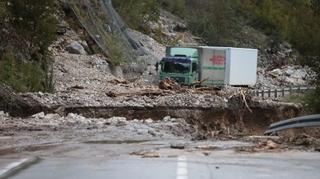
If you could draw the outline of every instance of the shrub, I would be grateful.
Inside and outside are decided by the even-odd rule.
[[[109,60],[112,64],[113,65],[119,65],[127,60],[127,58],[124,53],[123,51],[123,47],[121,43],[120,44],[121,40],[115,35],[111,35],[113,36],[108,36],[106,40],[108,42],[109,46],[109,52],[108,56]]]
[[[16,0],[7,0],[4,5],[1,2],[0,11],[0,15],[7,18],[0,18],[0,24],[4,29],[5,34],[0,34],[0,39],[8,39],[4,41],[0,41],[0,82],[11,86],[17,90],[22,92],[31,91],[53,91],[52,78],[52,72],[50,68],[52,62],[48,51],[48,47],[55,38],[57,26],[57,20],[55,16],[56,8],[56,0],[50,0],[43,1],[39,0],[30,0],[26,1]]]
[[[191,10],[187,17],[188,27],[193,33],[202,37],[206,40],[209,45],[232,45],[230,41],[232,29],[234,25],[232,17],[233,15],[231,10],[230,1],[221,0],[203,1],[199,1],[193,0],[188,4],[188,8]]]
[[[186,0],[158,0],[162,7],[174,14],[182,18],[186,17],[187,13],[187,11]]]
[[[46,75],[51,75],[45,73],[45,71],[41,68],[41,64],[34,62],[25,62],[16,59],[12,53],[6,53],[0,62],[0,82],[13,87],[16,90],[20,92],[24,92],[47,91],[53,91],[53,86],[48,83],[53,80],[46,79]]]
[[[148,23],[151,22],[149,21],[154,22],[158,21],[160,13],[159,4],[156,0],[116,0],[112,1],[115,7],[120,14],[124,20],[129,26],[130,27],[134,29],[146,32],[149,31]]]

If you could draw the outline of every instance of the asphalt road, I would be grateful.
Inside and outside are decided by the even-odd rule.
[[[81,155],[76,157],[60,157],[56,158],[52,157],[45,158],[39,163],[27,169],[12,177],[15,179],[55,179],[59,178],[78,179],[98,178],[109,179],[221,179],[238,178],[249,179],[253,178],[292,179],[299,179],[303,178],[310,179],[320,179],[320,154],[318,153],[293,151],[289,152],[275,153],[266,153],[244,154],[226,150],[213,152],[208,156],[200,155],[199,153],[174,151],[172,156],[168,155],[159,158],[149,159],[136,156],[127,155],[123,155],[112,157],[106,157],[102,155],[81,158]]]

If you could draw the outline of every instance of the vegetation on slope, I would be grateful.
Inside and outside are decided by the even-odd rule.
[[[0,26],[2,27],[0,35],[0,82],[10,86],[19,91],[50,91],[53,89],[52,80],[50,55],[48,51],[48,47],[55,38],[57,21],[55,15],[55,0],[45,0],[47,1],[35,0],[24,1],[18,0],[10,0],[4,1],[2,0],[0,4]]]

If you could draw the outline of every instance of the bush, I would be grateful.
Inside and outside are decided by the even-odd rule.
[[[15,89],[22,92],[31,91],[53,91],[51,63],[52,63],[48,50],[48,46],[55,40],[57,25],[57,20],[55,16],[56,8],[56,0],[48,0],[44,1],[40,0],[30,0],[26,1],[16,0],[9,0],[4,2],[6,4],[1,3],[0,10],[0,15],[7,18],[0,18],[0,23],[5,33],[0,34],[0,39],[4,39],[4,41],[0,41],[0,82],[11,86]]]
[[[232,45],[230,41],[232,30],[234,25],[232,17],[233,17],[232,10],[230,5],[231,1],[219,0],[205,1],[201,1],[191,0],[187,8],[191,10],[187,17],[187,21],[189,29],[195,34],[202,37],[206,40],[209,45]]]
[[[162,7],[174,14],[182,18],[185,18],[187,14],[187,11],[186,0],[158,0]]]
[[[116,66],[121,64],[126,61],[127,57],[125,55],[123,51],[122,44],[120,42],[122,41],[115,35],[111,35],[113,36],[108,36],[106,40],[108,42],[109,46],[109,55],[108,53],[109,61],[113,64],[111,65],[116,65]]]
[[[0,62],[0,83],[3,83],[12,87],[16,90],[20,92],[25,92],[48,91],[54,90],[52,84],[49,84],[50,79],[46,79],[48,75],[52,74],[46,74],[44,70],[41,68],[41,64],[34,62],[25,62],[16,59],[12,53],[5,54]]]
[[[151,22],[157,22],[159,18],[160,13],[159,4],[156,0],[112,0],[113,4],[124,20],[129,26],[130,27],[134,29],[146,32],[149,31],[148,23]]]
[[[304,101],[309,112],[312,113],[320,113],[320,86],[318,86],[314,91],[310,93],[305,96]]]

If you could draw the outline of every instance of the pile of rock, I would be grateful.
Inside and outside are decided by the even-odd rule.
[[[297,62],[298,54],[298,53],[294,51],[294,50],[290,44],[286,42],[284,42],[274,46],[270,46],[266,48],[260,49],[259,64],[262,67],[269,67],[278,68],[285,65],[289,64],[293,64]]]
[[[271,88],[273,89],[281,87],[300,86],[305,86],[309,85],[311,81],[315,78],[316,74],[312,69],[308,67],[296,66],[291,66],[287,65],[289,66],[283,66],[282,68],[278,68],[268,71],[264,69],[260,68],[258,68],[258,78],[257,87],[260,88]]]
[[[62,116],[58,114],[46,114],[43,112],[39,113],[27,118],[17,118],[11,117],[3,112],[0,112],[0,131],[6,132],[11,131],[16,131],[14,132],[23,131],[60,131],[72,129],[75,130],[83,130],[106,129],[110,132],[116,133],[120,135],[127,136],[134,135],[138,136],[151,137],[184,136],[191,136],[194,131],[193,127],[187,123],[185,119],[176,119],[169,116],[165,117],[163,121],[157,121],[150,119],[140,119],[128,120],[124,117],[98,118],[87,118],[77,114],[70,113],[66,116]]]

